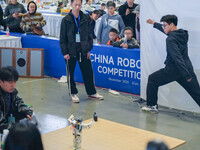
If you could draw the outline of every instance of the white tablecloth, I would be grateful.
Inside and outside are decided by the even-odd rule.
[[[22,48],[21,39],[21,37],[9,36],[4,35],[0,35],[0,47],[9,47]]]
[[[60,36],[60,28],[62,19],[64,16],[59,15],[61,14],[52,14],[44,13],[42,14],[45,20],[46,20],[46,24],[43,28],[45,32],[45,34],[48,34],[49,36],[58,37]]]

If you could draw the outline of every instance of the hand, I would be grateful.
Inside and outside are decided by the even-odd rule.
[[[126,15],[129,15],[130,13],[130,9],[127,9],[126,11]]]
[[[148,19],[146,22],[150,24],[154,24],[156,22],[152,21],[154,20]]]
[[[89,51],[87,54],[87,59],[91,59],[91,56]]]
[[[127,43],[124,43],[123,46],[123,48],[128,48],[128,47]]]
[[[36,26],[36,27],[40,27],[39,22]]]
[[[66,55],[64,55],[64,59],[69,60],[70,59],[70,55],[68,54]]]
[[[23,14],[21,13],[17,13],[19,14],[17,15],[21,17]]]
[[[17,18],[18,16],[18,14],[17,13],[13,13],[12,16],[13,18]]]
[[[119,47],[123,47],[124,43],[123,43],[119,45],[121,46]]]
[[[31,116],[29,115],[26,116],[31,120],[32,120]]]
[[[102,44],[99,42],[97,42],[97,44]]]
[[[192,78],[188,78],[190,79],[187,79],[187,82],[191,82]]]

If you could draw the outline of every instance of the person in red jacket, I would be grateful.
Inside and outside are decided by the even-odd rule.
[[[109,32],[109,39],[110,39],[107,43],[107,45],[113,45],[113,43],[120,40],[118,31],[114,28],[112,28]]]

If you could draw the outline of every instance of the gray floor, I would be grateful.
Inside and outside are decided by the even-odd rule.
[[[104,96],[105,100],[104,101],[96,100],[90,100],[88,99],[83,85],[77,85],[81,102],[77,104],[72,103],[70,98],[68,94],[67,85],[66,83],[58,83],[56,79],[51,78],[37,79],[20,78],[17,85],[17,88],[19,92],[19,96],[23,97],[26,104],[33,105],[33,109],[41,122],[42,126],[42,133],[46,133],[61,128],[68,126],[67,118],[72,114],[76,116],[81,116],[85,120],[92,118],[93,113],[96,112],[99,117],[116,122],[143,129],[158,133],[177,138],[187,141],[187,143],[175,149],[176,150],[200,150],[200,118],[198,114],[181,113],[179,111],[171,110],[166,108],[162,108],[159,114],[146,113],[141,111],[138,103],[133,102],[133,100],[139,98],[136,96],[121,93],[120,96],[116,96],[109,94],[107,90],[103,89],[97,88],[97,91]]]

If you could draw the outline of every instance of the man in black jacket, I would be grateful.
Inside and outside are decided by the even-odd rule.
[[[81,11],[80,11],[82,3],[82,0],[71,0],[71,5],[72,9],[69,14],[65,16],[62,20],[61,25],[60,40],[60,44],[61,50],[65,60],[66,60],[66,65],[70,68],[68,69],[69,73],[68,76],[70,76],[70,88],[71,86],[69,93],[71,93],[72,101],[76,103],[80,102],[78,95],[78,91],[76,87],[76,85],[74,81],[74,72],[76,64],[77,60],[78,61],[83,77],[87,94],[91,98],[103,99],[103,96],[99,95],[96,91],[94,83],[94,79],[92,66],[90,56],[90,51],[91,51],[93,47],[93,43],[92,30],[90,24],[90,22],[88,16]]]
[[[6,24],[4,20],[3,19],[3,11],[1,5],[0,6],[0,26],[1,24],[4,28],[4,32],[6,29]]]
[[[199,106],[200,106],[200,89],[198,81],[193,69],[193,67],[188,55],[188,33],[186,30],[180,29],[177,28],[177,24],[178,20],[176,16],[174,15],[166,15],[161,18],[161,22],[163,22],[163,25],[160,24],[155,22],[148,18],[147,23],[152,24],[153,24],[154,28],[156,28],[167,35],[166,44],[167,56],[165,62],[165,68],[159,70],[149,75],[147,87],[147,106],[143,107],[142,110],[147,111],[149,111],[158,112],[157,99],[158,99],[157,95],[159,86],[162,86],[171,82],[176,81],[186,90]]]
[[[0,131],[2,134],[3,129],[8,129],[13,126],[16,122],[20,122],[18,121],[25,118],[30,118],[28,119],[32,120],[31,115],[32,117],[33,112],[27,105],[26,106],[21,98],[17,96],[18,93],[16,89],[15,90],[17,79],[18,81],[18,72],[12,67],[4,67],[0,69]]]
[[[26,10],[23,5],[17,2],[17,0],[12,0],[11,3],[10,3],[6,6],[4,15],[6,24],[9,28],[11,33],[12,32],[16,32],[23,33],[25,32],[20,28],[20,24],[22,17],[23,14],[26,13]]]
[[[134,0],[127,0],[125,4],[121,5],[119,8],[119,16],[120,14],[122,18],[126,27],[128,27],[128,26],[132,28],[133,30],[133,37],[136,38],[135,26],[135,22],[136,14],[134,12],[135,8],[137,5],[138,4],[134,4]]]

